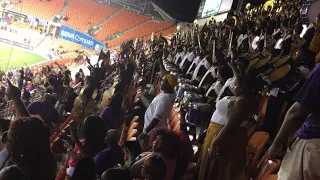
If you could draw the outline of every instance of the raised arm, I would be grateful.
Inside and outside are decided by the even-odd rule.
[[[159,65],[160,66],[161,78],[167,75],[168,74],[170,73],[168,72],[167,72],[163,64],[163,62],[160,57],[159,59],[158,57],[157,62]]]
[[[6,94],[9,99],[12,100],[15,108],[16,114],[16,118],[25,117],[29,117],[30,115],[28,111],[25,106],[20,97],[21,97],[21,91],[17,87],[13,86],[11,82],[7,79],[8,88],[7,89]]]
[[[63,68],[55,61],[54,62],[62,72]]]

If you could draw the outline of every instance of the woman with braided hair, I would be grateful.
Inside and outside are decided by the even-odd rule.
[[[50,132],[43,121],[37,118],[31,117],[27,117],[13,121],[11,125],[7,134],[6,143],[6,147],[9,153],[9,156],[15,164],[24,174],[28,179],[33,180],[54,180],[56,171],[56,163],[53,154],[50,149],[49,139],[50,135]]]

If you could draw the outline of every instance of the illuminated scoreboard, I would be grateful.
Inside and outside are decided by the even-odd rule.
[[[199,10],[198,13],[197,18],[206,18],[211,16],[214,15],[227,12],[230,10],[233,2],[233,0],[202,0],[200,4]]]

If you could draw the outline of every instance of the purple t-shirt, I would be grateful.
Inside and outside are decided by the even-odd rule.
[[[52,105],[45,102],[32,102],[27,108],[28,112],[33,115],[40,115],[41,117],[50,128],[52,124],[53,123],[60,123],[60,117],[58,112]]]
[[[295,100],[300,104],[307,108],[311,109],[312,113],[308,115],[306,121],[303,125],[297,132],[297,136],[303,139],[309,139],[320,138],[320,64],[317,64],[313,70],[310,74],[307,80],[297,95],[296,94]]]
[[[110,107],[108,107],[104,109],[100,116],[102,117],[102,118],[105,122],[108,127],[108,128],[112,129],[116,129],[120,127],[120,126],[124,120],[125,113],[124,109],[121,108],[119,116],[116,117],[118,118],[114,118],[112,112],[112,108]]]
[[[104,171],[117,165],[118,164],[124,164],[124,155],[122,150],[120,146],[115,146],[117,147],[109,148],[109,147],[104,150],[103,151],[98,153],[94,158],[94,162],[96,170],[97,173],[101,175]]]

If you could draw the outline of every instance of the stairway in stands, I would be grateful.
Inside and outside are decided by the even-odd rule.
[[[119,10],[117,11],[106,19],[96,26],[98,26],[98,28],[100,28],[107,22],[117,15],[120,11]]]
[[[116,11],[110,16],[104,20],[99,24],[97,25],[98,29],[98,30],[93,33],[96,33],[101,30],[102,26],[110,20],[117,15],[120,11],[118,11],[120,10]],[[88,31],[87,29],[86,33]]]
[[[137,25],[136,26],[129,29],[121,33],[122,34],[124,34],[135,29],[140,27],[150,22],[152,22],[152,20],[147,20],[149,21],[146,21]]]
[[[72,0],[67,0],[65,5],[58,14],[59,16],[63,17],[63,16],[68,8],[72,2]]]

